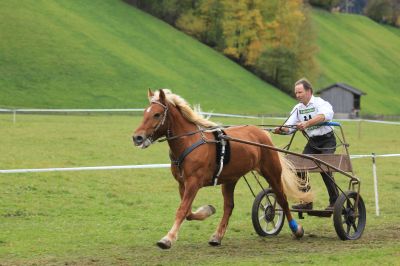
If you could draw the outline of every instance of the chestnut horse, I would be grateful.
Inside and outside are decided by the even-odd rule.
[[[156,140],[165,136],[170,148],[170,156],[172,161],[177,158],[181,159],[178,165],[171,163],[172,174],[179,184],[179,190],[181,202],[176,214],[175,221],[171,229],[157,244],[161,248],[168,249],[177,239],[179,228],[184,220],[203,220],[215,213],[215,208],[210,205],[203,206],[193,213],[191,207],[198,190],[202,187],[212,185],[212,181],[218,166],[216,162],[216,141],[214,136],[210,131],[216,128],[216,124],[204,118],[197,112],[190,107],[184,99],[168,90],[159,90],[154,93],[149,90],[148,95],[150,106],[144,110],[143,121],[135,131],[133,136],[134,144],[144,149],[148,147]],[[232,141],[229,141],[230,147],[230,163],[225,165],[218,178],[218,182],[221,186],[224,199],[224,209],[223,216],[215,232],[211,237],[209,244],[215,246],[220,245],[226,231],[229,219],[234,207],[234,192],[235,186],[240,178],[250,171],[255,170],[267,180],[276,195],[278,202],[282,208],[289,222],[289,226],[296,237],[302,237],[304,233],[302,226],[293,219],[289,209],[286,196],[307,202],[313,201],[311,192],[302,192],[304,186],[296,175],[295,171],[291,170],[286,160],[277,152],[273,150]],[[225,133],[232,137],[244,139],[263,144],[272,145],[271,139],[268,133],[255,126],[238,126],[224,129]]]

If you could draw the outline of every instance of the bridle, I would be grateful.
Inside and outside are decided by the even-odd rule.
[[[163,125],[164,125],[164,124],[166,120],[168,110],[168,106],[161,103],[161,102],[154,100],[152,100],[151,103],[154,103],[159,105],[163,107],[164,108],[163,117],[161,121],[157,124],[154,130],[152,135],[154,135],[155,132]]]
[[[184,133],[180,135],[173,136],[171,130],[168,125],[166,136],[164,138],[158,139],[158,142],[162,142],[167,141],[174,140],[193,135],[200,133],[201,135],[201,139],[202,139],[206,142],[214,142],[216,141],[206,139],[205,135],[204,137],[204,132],[211,131],[219,128],[221,127],[217,126],[212,128],[202,128],[198,126],[199,128],[200,129],[189,132]],[[154,140],[153,139],[154,135],[161,126],[163,126],[166,121],[167,115],[169,110],[168,106],[156,100],[151,100],[150,103],[154,103],[159,105],[163,107],[164,108],[162,120],[155,126],[153,133],[146,139],[149,139],[153,144]]]
[[[166,138],[159,139],[158,142],[163,142],[169,140],[173,140],[188,136],[195,135],[193,134],[201,133],[201,134],[205,131],[209,130],[211,129],[206,129],[200,128],[197,130],[179,135],[175,136],[172,135],[172,131],[170,129],[168,124],[168,126],[167,133],[165,137]],[[148,138],[153,144],[153,139],[154,135],[159,128],[164,125],[165,121],[166,123],[167,114],[169,110],[168,106],[163,104],[160,102],[156,100],[151,100],[151,103],[154,103],[159,105],[163,107],[164,108],[163,117],[161,121],[156,125],[152,134]]]
[[[151,103],[154,103],[159,105],[163,107],[164,108],[163,115],[162,119],[159,122],[155,127],[153,132],[148,138],[151,142],[152,143],[154,142],[153,138],[155,133],[156,133],[159,128],[164,125],[165,122],[167,117],[167,113],[169,109],[167,105],[165,105],[160,102],[156,100],[151,100]],[[167,138],[170,133],[170,129],[168,127],[167,132]]]

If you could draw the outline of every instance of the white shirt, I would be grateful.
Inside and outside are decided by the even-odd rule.
[[[307,121],[313,118],[317,115],[322,114],[325,116],[325,121],[331,121],[334,114],[333,109],[330,103],[326,101],[319,97],[315,97],[312,95],[310,100],[308,104],[304,105],[303,103],[299,103],[292,109],[291,114],[287,121],[284,125],[296,125],[297,123]],[[316,136],[320,136],[330,132],[334,129],[329,126],[312,126],[305,129],[306,133],[311,137]],[[288,128],[290,133],[294,131],[294,129]]]

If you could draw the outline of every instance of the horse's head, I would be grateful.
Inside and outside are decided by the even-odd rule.
[[[159,91],[159,96],[156,100],[153,93],[149,88],[148,95],[150,105],[145,109],[142,121],[138,128],[134,131],[133,140],[135,145],[143,149],[148,147],[156,140],[162,136],[166,135],[167,131],[167,127],[168,103],[164,92],[161,88]]]

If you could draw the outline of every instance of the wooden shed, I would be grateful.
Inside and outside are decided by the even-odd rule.
[[[359,112],[361,109],[361,96],[367,94],[355,88],[343,83],[336,83],[329,86],[318,91],[317,94],[320,94],[320,97],[329,102],[333,107],[334,112],[336,118],[347,118],[358,117]]]

